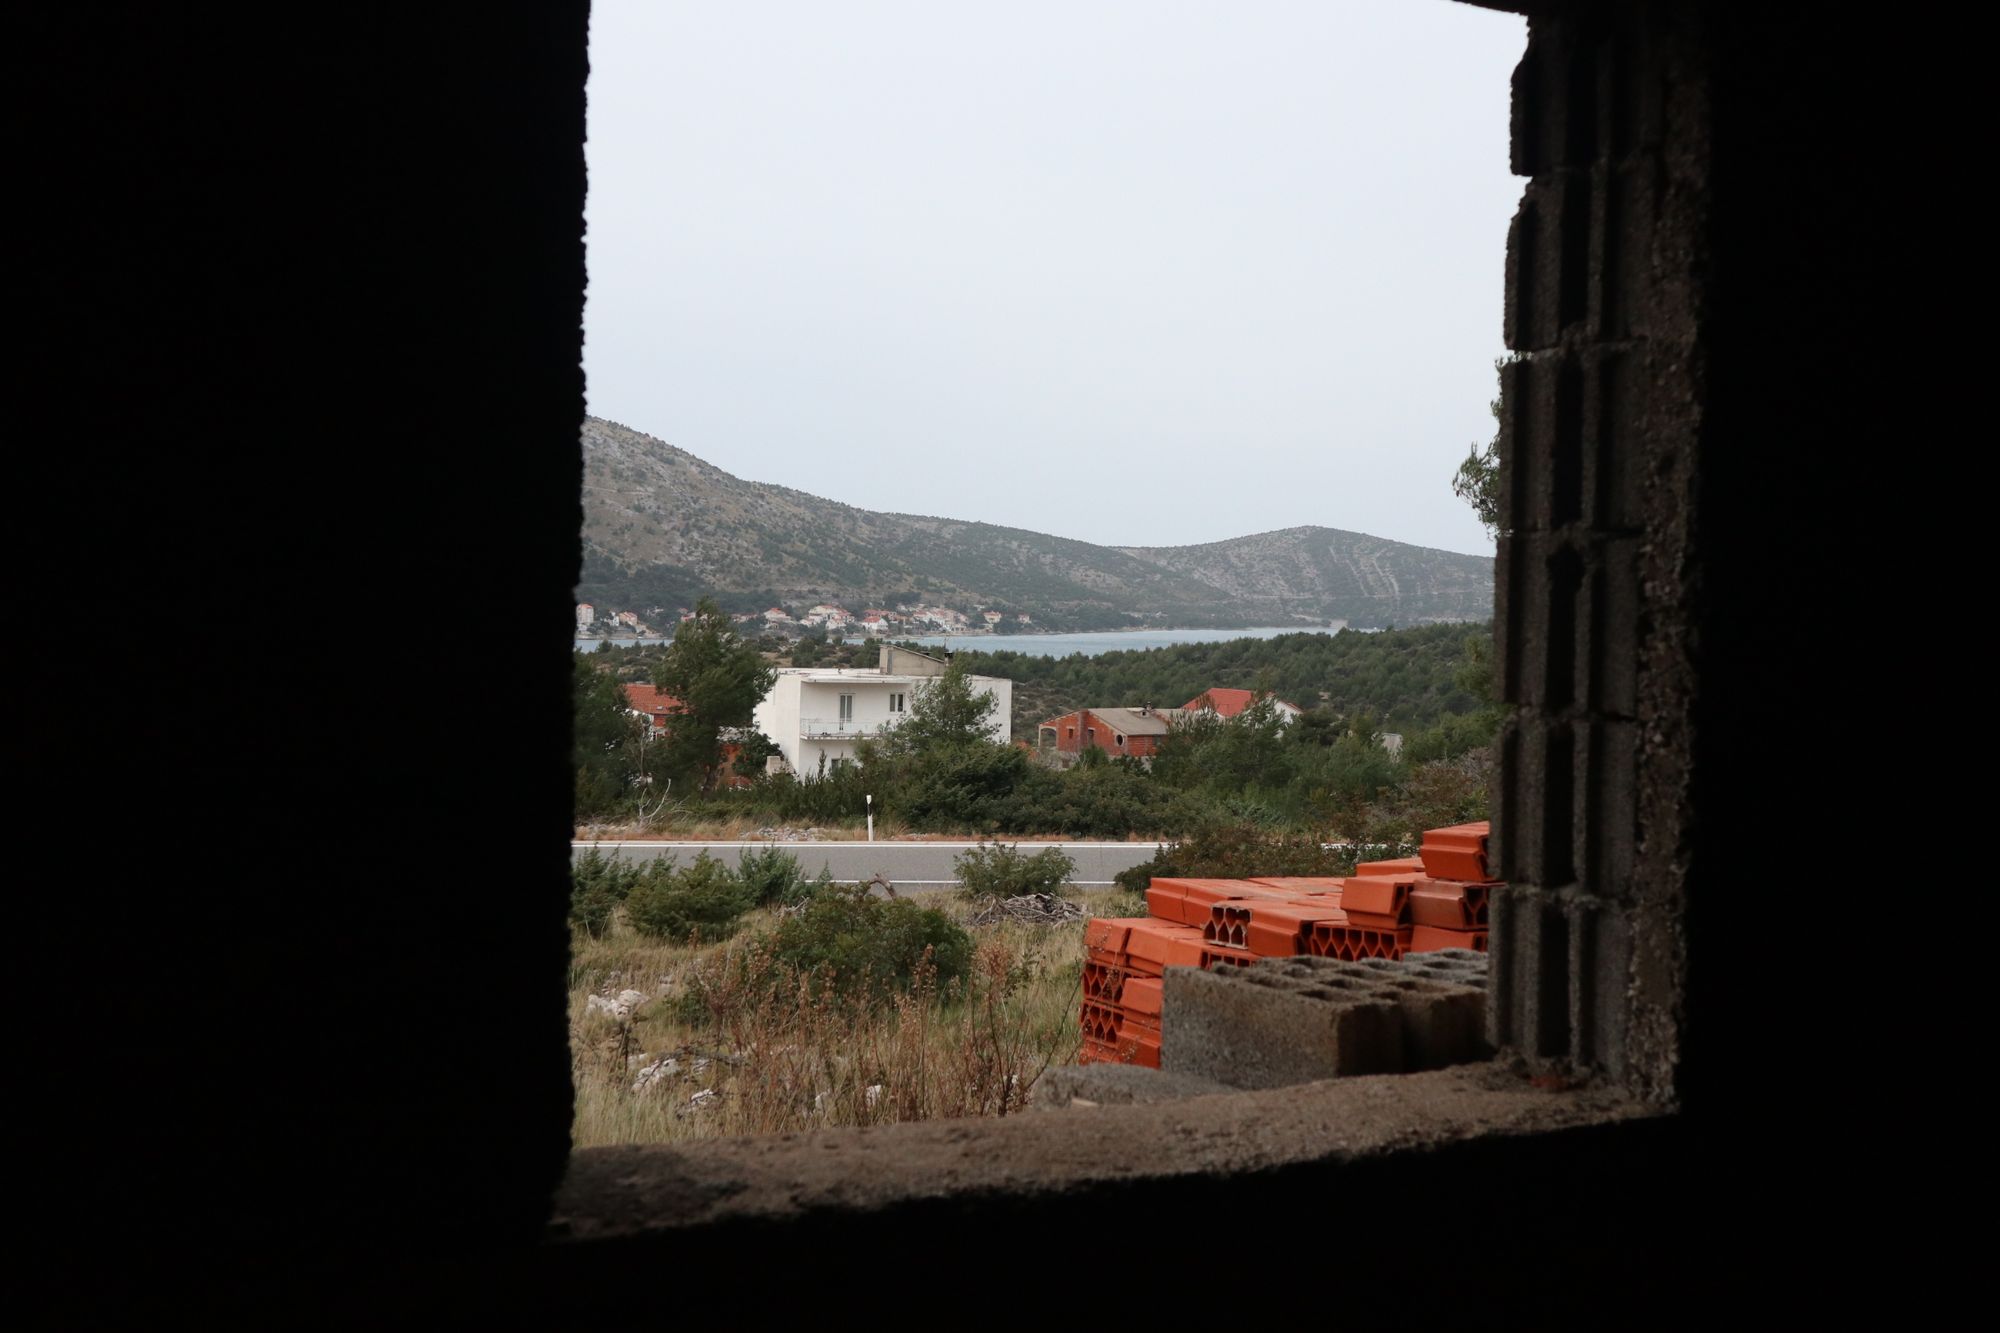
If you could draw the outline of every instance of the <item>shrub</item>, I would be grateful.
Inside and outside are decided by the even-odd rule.
[[[742,880],[726,866],[703,851],[689,867],[673,870],[663,861],[655,861],[628,894],[624,906],[633,929],[651,937],[678,940],[694,938],[704,941],[720,940],[733,933],[742,915],[754,904]]]
[[[823,866],[818,875],[809,880],[802,876],[795,880],[781,900],[779,905],[787,907],[797,907],[810,901],[820,894],[837,888],[829,869]]]
[[[594,938],[603,936],[609,928],[615,908],[625,900],[633,887],[645,874],[644,866],[605,856],[597,847],[593,847],[572,866],[572,890],[569,913],[570,922]]]
[[[1011,897],[1034,893],[1054,893],[1075,874],[1074,861],[1059,848],[1049,847],[1033,855],[1022,854],[1017,848],[1001,843],[983,843],[958,855],[954,864],[964,895],[974,899]]]
[[[813,979],[814,986],[859,999],[876,1000],[908,989],[926,957],[940,987],[966,976],[971,966],[972,944],[969,934],[941,911],[901,900],[887,901],[871,898],[862,889],[829,887],[814,893],[801,913],[782,922],[765,943],[768,958]]]
[[[1029,776],[1030,766],[1026,753],[1010,746],[982,743],[939,747],[911,758],[892,779],[897,811],[914,828],[952,831],[971,828],[995,828],[1000,821],[1000,805]]]
[[[1135,832],[1151,832],[1177,826],[1168,813],[1177,795],[1125,761],[1114,760],[1086,766],[1081,764],[1061,774],[1037,769],[1004,800],[992,806],[1000,826],[1011,832],[1047,831],[1078,837],[1121,838]]]
[[[756,850],[746,850],[739,859],[737,873],[752,903],[762,907],[793,900],[795,888],[803,878],[797,858],[774,845]]]
[[[1091,909],[1092,915],[1100,917],[1117,918],[1144,917],[1151,913],[1143,895],[1122,889],[1118,892],[1107,895],[1094,904]]]
[[[1217,878],[1249,878],[1267,876],[1343,875],[1352,872],[1352,855],[1329,847],[1317,832],[1288,832],[1264,828],[1254,824],[1212,824],[1161,850],[1154,858],[1117,874],[1114,881],[1128,892],[1143,893],[1154,876],[1183,876]]]

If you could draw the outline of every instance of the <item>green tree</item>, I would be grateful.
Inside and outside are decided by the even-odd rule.
[[[918,684],[913,690],[907,719],[890,733],[883,745],[892,753],[919,754],[962,746],[993,743],[988,728],[998,700],[990,693],[972,688],[967,670],[955,663],[939,676]]]
[[[655,860],[629,889],[624,900],[627,917],[634,929],[648,937],[679,942],[693,938],[703,941],[722,940],[734,932],[741,917],[754,906],[756,889],[730,868],[702,851],[688,867],[671,868],[662,860]]]
[[[585,655],[575,655],[573,667],[573,765],[575,776],[574,816],[580,820],[613,813],[629,796],[631,780],[636,771],[644,720],[630,712],[623,689],[613,673],[597,668]]]
[[[659,688],[680,701],[680,711],[674,714],[662,758],[664,769],[692,781],[703,793],[713,788],[720,772],[722,731],[748,725],[755,707],[773,685],[774,673],[765,665],[758,651],[735,634],[731,621],[711,598],[699,600],[692,618],[682,622],[653,675]]]
[[[1498,429],[1503,401],[1497,397],[1489,402],[1489,409],[1496,422],[1496,437],[1482,448],[1477,444],[1471,445],[1467,458],[1459,465],[1452,482],[1454,493],[1472,507],[1491,537],[1498,538],[1502,527],[1502,500],[1498,445]],[[1507,364],[1506,358],[1495,362],[1496,373]]]

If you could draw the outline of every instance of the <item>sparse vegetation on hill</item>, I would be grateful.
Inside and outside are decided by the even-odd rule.
[[[841,601],[853,608],[931,601],[1030,614],[1043,629],[1125,628],[1137,625],[1254,626],[1344,619],[1361,626],[1486,619],[1492,614],[1493,559],[1418,547],[1375,536],[1317,527],[1300,527],[1189,547],[1111,547],[998,525],[858,509],[788,488],[735,478],[676,447],[618,424],[592,418],[584,424],[585,490],[583,600],[619,607],[691,607],[706,593],[731,611],[761,611],[775,602]]]

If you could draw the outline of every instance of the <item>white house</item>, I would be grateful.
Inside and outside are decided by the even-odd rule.
[[[578,603],[575,609],[576,627],[578,633],[583,633],[592,628],[595,618],[595,609],[593,605],[588,603]]]
[[[855,744],[860,738],[894,728],[907,718],[917,694],[945,671],[945,661],[896,647],[885,647],[877,668],[780,668],[771,689],[753,713],[753,726],[776,745],[786,765],[803,778],[818,775],[822,759],[828,768],[855,758]],[[1009,740],[1012,684],[1010,679],[974,675],[967,678],[974,691],[992,695],[997,703],[989,719],[989,736],[1000,743]]]

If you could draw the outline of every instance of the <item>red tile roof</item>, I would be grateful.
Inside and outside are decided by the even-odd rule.
[[[1244,689],[1212,688],[1192,699],[1184,706],[1190,710],[1208,708],[1224,718],[1235,717],[1254,701],[1254,692]]]
[[[622,686],[628,700],[629,707],[636,711],[649,714],[673,714],[683,710],[682,702],[678,698],[664,693],[655,685],[643,683],[627,683]]]
[[[1257,696],[1252,690],[1231,688],[1211,688],[1188,702],[1184,707],[1189,710],[1209,708],[1222,718],[1231,718],[1240,714],[1256,700]]]

